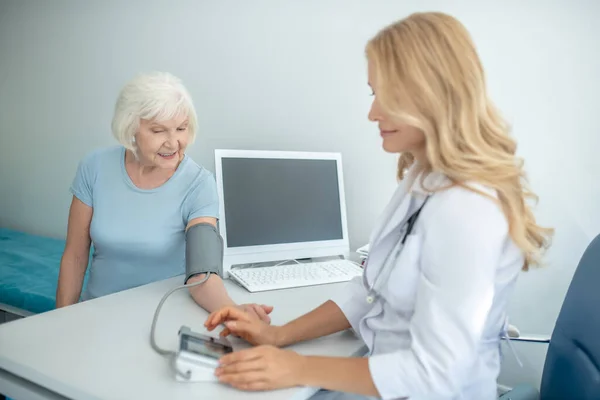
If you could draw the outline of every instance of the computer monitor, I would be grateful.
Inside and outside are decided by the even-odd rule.
[[[252,263],[334,256],[348,256],[349,248],[341,153],[329,153],[238,150],[220,150],[215,150],[216,177],[220,204],[220,232],[224,240],[224,273],[226,277],[231,266]]]

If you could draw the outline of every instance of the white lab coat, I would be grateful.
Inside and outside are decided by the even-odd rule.
[[[448,178],[438,173],[429,174],[423,185],[412,168],[404,182],[400,184],[373,231],[369,257],[363,277],[351,281],[343,297],[335,299],[357,334],[364,340],[370,351],[368,355],[370,372],[376,386],[383,399],[409,398],[413,400],[485,400],[497,398],[496,381],[500,367],[500,340],[507,327],[506,309],[510,294],[524,261],[522,253],[509,237],[507,221],[499,205],[489,198],[461,187],[454,187],[435,193],[430,197],[398,257],[391,257],[392,271],[378,292],[380,296],[370,305],[366,300],[368,290],[388,254],[401,239],[407,219],[424,201],[429,189],[448,185]],[[495,192],[480,185],[470,185],[495,197]]]

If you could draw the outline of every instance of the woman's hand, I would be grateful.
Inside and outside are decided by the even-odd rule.
[[[220,366],[216,369],[215,374],[221,383],[225,383],[242,390],[269,390],[292,387],[300,385],[300,377],[303,370],[306,358],[292,351],[284,350],[271,346],[260,346],[253,348],[231,353],[220,358]]]
[[[270,325],[271,319],[268,314],[270,314],[273,310],[273,306],[255,304],[254,302],[249,304],[243,304],[236,306],[240,309]]]
[[[229,306],[221,309],[210,314],[204,324],[208,331],[211,331],[221,324],[225,324],[225,328],[220,334],[220,336],[226,336],[230,334],[240,337],[254,345],[272,345],[276,346],[278,342],[278,327],[270,325],[256,318],[234,306]]]

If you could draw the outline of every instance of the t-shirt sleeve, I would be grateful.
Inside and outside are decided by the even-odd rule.
[[[93,207],[93,188],[96,176],[95,155],[92,153],[83,158],[79,163],[73,180],[70,188],[70,192],[81,201],[88,206]]]
[[[219,204],[216,183],[214,176],[207,172],[206,175],[196,181],[195,186],[191,191],[186,200],[185,207],[185,214],[186,224],[193,219],[201,217],[208,217],[219,218]]]

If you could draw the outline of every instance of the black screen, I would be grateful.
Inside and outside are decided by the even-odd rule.
[[[278,159],[248,158],[222,158],[223,197],[226,220],[226,230],[228,247],[235,247],[344,239],[343,234],[336,160]]]
[[[214,359],[218,359],[234,350],[230,347],[219,343],[213,339],[202,339],[188,335],[182,335],[181,350],[187,351],[201,355],[205,355]]]

